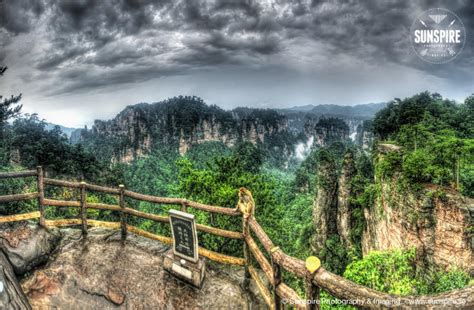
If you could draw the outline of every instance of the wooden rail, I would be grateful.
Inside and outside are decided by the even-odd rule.
[[[235,209],[208,205],[196,202],[189,201],[185,199],[179,198],[156,197],[156,196],[147,195],[136,193],[125,189],[124,194],[126,196],[138,200],[161,204],[167,204],[182,205],[200,210],[209,212],[213,213],[229,215],[233,216],[237,216],[241,215],[239,211]]]
[[[272,268],[270,264],[258,247],[254,240],[249,236],[245,236],[245,240],[249,247],[250,251],[262,269],[267,279],[271,285],[274,285],[274,281],[273,272]]]
[[[240,216],[241,214],[238,210],[231,208],[226,208],[217,206],[213,206],[191,201],[181,198],[158,197],[156,196],[142,194],[127,190],[123,191],[124,196],[137,200],[160,204],[167,204],[182,205],[208,212],[236,216]],[[81,188],[81,182],[75,182],[44,178],[44,184],[48,185],[72,188]],[[85,183],[86,189],[99,192],[117,195],[120,195],[120,188],[117,189]]]
[[[91,209],[108,210],[113,211],[122,212],[129,215],[133,215],[138,217],[155,221],[167,224],[169,224],[169,217],[167,216],[152,214],[144,212],[129,208],[121,208],[120,206],[100,203],[90,203],[86,202],[85,206],[87,209]],[[238,232],[225,230],[208,226],[201,224],[196,224],[196,230],[208,233],[223,237],[234,239],[243,239],[242,233]],[[44,201],[45,205],[59,207],[81,207],[80,201],[71,201],[59,200],[45,199]]]
[[[273,299],[272,295],[270,291],[265,285],[261,279],[257,272],[253,266],[249,266],[249,272],[252,278],[255,282],[266,303],[271,309],[275,309],[274,305],[273,304]]]
[[[34,192],[32,193],[17,194],[11,195],[6,195],[0,196],[0,203],[13,202],[28,200],[34,199],[38,197],[38,192]]]
[[[35,211],[35,212],[20,214],[10,215],[4,216],[0,216],[0,223],[6,223],[20,221],[26,220],[35,219],[40,217],[40,213],[39,211]]]
[[[29,171],[10,172],[4,172],[0,173],[0,179],[23,178],[24,177],[36,177],[37,175],[37,171],[33,170],[27,170]]]
[[[323,289],[336,298],[353,301],[358,308],[373,309],[391,308],[402,309],[444,309],[451,308],[452,304],[446,306],[445,302],[450,300],[457,302],[460,309],[474,309],[474,286],[441,294],[426,296],[410,296],[402,297],[376,291],[352,282],[325,270],[321,267],[311,272],[303,261],[288,255],[274,244],[256,220],[252,213],[243,213],[237,208],[226,208],[199,203],[180,198],[171,198],[146,195],[127,190],[121,185],[117,188],[104,187],[83,182],[75,182],[44,178],[42,168],[38,167],[36,171],[32,170],[17,172],[0,173],[0,179],[27,177],[37,177],[38,192],[0,196],[0,203],[38,199],[39,211],[23,214],[0,216],[0,223],[12,222],[39,218],[40,226],[58,226],[81,225],[84,234],[87,234],[87,226],[120,229],[123,240],[129,232],[168,244],[173,243],[171,238],[154,234],[128,224],[127,216],[134,216],[162,223],[169,224],[169,216],[151,214],[126,207],[125,197],[151,203],[179,205],[181,210],[185,210],[189,207],[203,211],[231,216],[242,216],[243,230],[239,232],[225,230],[200,224],[195,225],[199,231],[223,237],[243,240],[244,250],[244,259],[211,251],[201,247],[198,248],[199,254],[214,261],[246,267],[244,284],[246,288],[250,279],[254,280],[265,301],[270,309],[281,309],[286,304],[298,309],[319,309],[319,289]],[[74,188],[80,189],[80,201],[71,201],[48,199],[44,197],[44,185]],[[58,207],[71,207],[80,209],[80,218],[51,220],[45,220],[45,206]],[[281,274],[281,268],[306,281],[306,295],[304,300],[291,288],[284,283]],[[109,222],[87,219],[87,209],[109,210],[120,213],[120,222]],[[117,195],[118,205],[87,202],[87,190]],[[254,257],[268,282],[267,286],[252,263],[251,257]],[[251,232],[255,235],[270,258],[270,262],[252,237]]]

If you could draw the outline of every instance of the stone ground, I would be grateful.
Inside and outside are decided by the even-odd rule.
[[[159,242],[130,234],[124,245],[120,240],[120,232],[97,228],[91,228],[87,237],[83,239],[78,229],[61,229],[62,238],[58,247],[46,264],[37,268],[21,281],[21,285],[33,309],[262,309],[266,308],[262,300],[255,295],[255,286],[248,292],[242,289],[243,269],[239,267],[226,266],[208,262],[206,277],[202,289],[197,289],[174,278],[162,268],[162,254],[170,248]]]

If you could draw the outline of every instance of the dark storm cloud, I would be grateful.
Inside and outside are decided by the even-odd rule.
[[[30,31],[32,23],[39,15],[43,13],[44,9],[43,3],[41,1],[31,0],[20,0],[10,1],[4,0],[0,2],[0,28],[4,28],[6,30],[11,33],[16,34],[22,33]]]
[[[271,55],[280,51],[283,38],[280,34],[281,26],[270,14],[262,14],[262,7],[253,1],[220,1],[213,3],[193,1],[84,1],[58,1],[49,8],[47,24],[49,46],[46,53],[38,59],[36,66],[40,71],[58,71],[58,78],[76,77],[68,86],[57,89],[58,93],[87,89],[111,84],[142,81],[150,78],[178,74],[189,67],[197,65],[207,67],[222,64],[244,64],[261,56]],[[103,74],[84,75],[82,79],[74,74],[68,75],[68,70],[76,71],[77,67],[82,67],[84,72],[98,72],[103,68]],[[137,70],[143,70],[143,78],[137,78]],[[135,73],[129,76],[130,70]]]
[[[23,33],[26,33],[30,31],[33,23],[44,10],[43,4],[39,1],[33,0],[20,0],[16,1],[0,1],[0,64],[3,63],[7,54],[5,50],[10,43],[13,36]]]
[[[456,12],[464,22],[470,37],[458,62],[448,68],[422,63],[412,52],[408,35],[410,26],[416,15],[429,8],[448,5],[434,1],[352,1],[342,0],[330,1],[278,0],[274,1],[230,0],[213,1],[179,0],[132,0],[110,1],[84,0],[56,0],[46,1],[47,5],[38,0],[3,0],[2,14],[15,17],[0,20],[0,27],[11,36],[32,32],[35,24],[42,24],[46,33],[38,40],[41,50],[33,61],[36,77],[47,76],[52,82],[42,84],[47,94],[60,94],[91,90],[124,83],[136,83],[156,78],[184,74],[189,70],[209,69],[227,65],[259,67],[267,65],[273,58],[290,53],[297,58],[314,42],[325,49],[311,51],[316,55],[347,55],[358,61],[365,61],[371,64],[395,64],[418,69],[428,74],[443,77],[449,76],[460,67],[474,63],[472,32],[474,28],[474,2],[466,0],[450,1],[448,8]],[[461,71],[458,76],[465,77],[468,73]],[[296,59],[288,59],[288,67]]]
[[[60,89],[51,91],[46,91],[46,95],[58,95],[65,94],[79,90],[88,89],[94,89],[118,84],[118,85],[126,83],[139,83],[154,78],[180,74],[178,68],[174,66],[170,67],[135,66],[117,70],[112,70],[105,72],[98,70],[91,70],[81,69],[64,71],[59,73],[57,79],[64,81],[63,85]]]

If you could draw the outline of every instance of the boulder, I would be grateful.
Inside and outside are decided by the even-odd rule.
[[[4,253],[13,267],[14,272],[18,275],[22,275],[39,265],[46,262],[59,241],[60,237],[57,231],[47,230],[35,224],[29,224],[26,222],[11,224],[5,224],[0,227],[0,248]]]

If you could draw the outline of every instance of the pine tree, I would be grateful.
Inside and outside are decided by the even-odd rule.
[[[10,147],[9,147],[11,138],[9,133],[6,129],[9,119],[18,115],[19,115],[22,107],[22,105],[18,105],[22,95],[21,94],[17,96],[13,96],[4,99],[2,95],[0,95],[0,163],[2,166],[10,161]],[[0,66],[0,78],[6,72],[7,68],[6,66]]]
[[[4,98],[0,94],[0,134],[2,134],[5,126],[8,120],[13,117],[19,115],[22,107],[23,106],[17,103],[21,100],[22,94],[18,94],[20,95],[14,96],[13,95],[9,98]],[[3,75],[7,69],[6,65],[5,66],[0,67],[0,76],[4,76]]]

